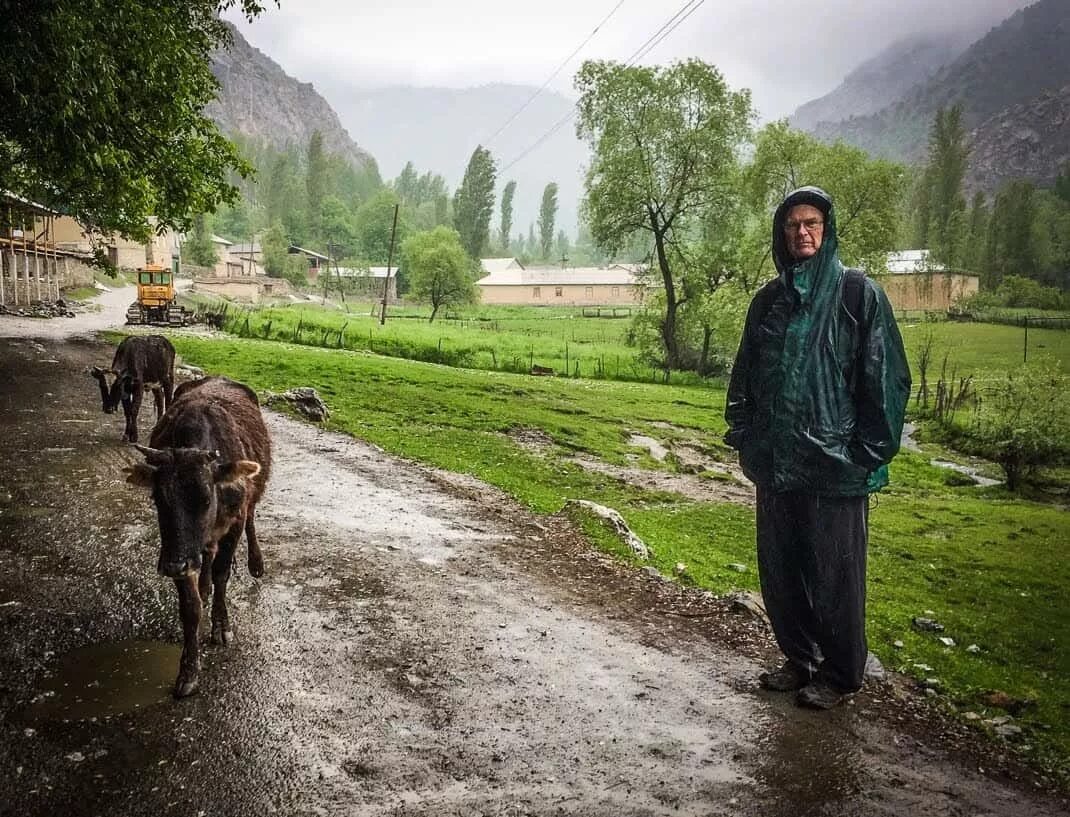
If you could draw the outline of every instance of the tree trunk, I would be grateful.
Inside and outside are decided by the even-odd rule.
[[[713,331],[712,327],[703,326],[703,339],[701,352],[697,367],[697,373],[701,376],[706,376],[709,365],[709,353]]]
[[[659,227],[656,215],[651,211],[650,216],[652,224],[658,263],[665,287],[666,311],[661,327],[662,333],[662,339],[666,355],[665,363],[666,369],[678,368],[679,356],[677,341],[675,334],[678,303],[675,292],[675,288],[665,248],[664,233]]]

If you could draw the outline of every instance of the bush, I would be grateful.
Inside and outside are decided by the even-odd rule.
[[[1059,464],[1066,461],[1070,452],[1070,410],[1065,399],[1069,382],[1054,359],[1038,359],[1008,373],[997,384],[986,391],[978,406],[969,436],[978,447],[978,452],[998,463],[1004,472],[1008,489],[1017,491],[1023,479],[1040,467]]]

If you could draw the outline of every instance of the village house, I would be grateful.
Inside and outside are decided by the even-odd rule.
[[[90,285],[93,281],[93,271],[89,263],[91,256],[88,252],[63,248],[57,242],[57,224],[75,221],[59,212],[6,191],[0,191],[0,307],[16,308],[28,306],[33,301],[59,300],[62,289]]]
[[[944,311],[960,300],[967,298],[977,293],[979,288],[979,276],[967,272],[948,270],[945,266],[934,261],[928,249],[916,249],[888,253],[886,264],[887,273],[877,273],[872,276],[881,284],[894,310],[901,311],[911,310]]]
[[[526,268],[514,258],[491,258],[480,261],[486,275],[477,281],[483,304],[573,306],[637,306],[642,302],[646,287],[639,277],[639,268],[634,265],[619,264],[606,267],[538,267]]]
[[[397,267],[371,266],[366,268],[332,267],[328,270],[323,270],[323,275],[337,276],[344,281],[345,292],[378,300],[383,298],[384,283],[387,288],[387,301],[393,303],[397,301]]]

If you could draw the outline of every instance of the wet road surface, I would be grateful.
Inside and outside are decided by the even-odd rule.
[[[111,348],[91,340],[0,339],[0,719],[0,815],[592,815],[1045,815],[1066,813],[1066,804],[999,779],[883,722],[869,692],[831,714],[800,711],[786,697],[757,691],[758,662],[705,635],[704,623],[661,615],[653,580],[593,553],[581,553],[548,519],[533,519],[490,488],[389,457],[371,446],[268,412],[275,449],[275,469],[257,521],[268,572],[253,581],[239,558],[229,597],[238,641],[228,649],[207,645],[199,695],[176,703],[169,696],[181,641],[173,584],[157,577],[155,516],[148,495],[123,483],[121,468],[135,457],[120,441],[122,417],[101,415],[98,392],[83,367],[110,360]],[[140,427],[147,438],[153,415],[143,407]]]

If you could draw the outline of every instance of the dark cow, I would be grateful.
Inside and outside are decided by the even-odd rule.
[[[175,393],[173,402],[151,434],[151,447],[137,446],[146,460],[127,469],[129,483],[151,488],[158,515],[161,543],[158,573],[175,580],[184,632],[184,648],[173,694],[180,699],[195,692],[200,664],[198,637],[202,603],[214,586],[211,615],[213,643],[229,644],[233,639],[225,598],[235,549],[244,529],[249,544],[248,564],[251,575],[262,576],[264,566],[255,531],[254,512],[269,479],[271,464],[271,445],[255,392],[245,385],[220,377],[210,377],[182,384]]]
[[[114,413],[121,402],[125,418],[123,441],[138,442],[137,420],[144,391],[152,389],[158,422],[171,402],[174,385],[174,369],[175,349],[166,337],[155,335],[126,337],[116,351],[109,371],[94,367],[88,372],[99,381],[102,398],[102,408],[105,413]],[[109,374],[115,379],[108,383]]]

